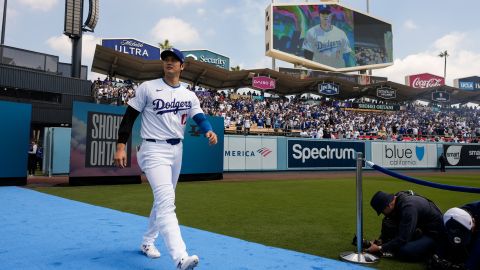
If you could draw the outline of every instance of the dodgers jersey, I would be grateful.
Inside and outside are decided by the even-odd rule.
[[[175,87],[169,86],[162,78],[156,80],[148,81],[141,84],[136,90],[135,97],[128,102],[128,105],[140,112],[142,116],[141,135],[142,139],[149,139],[164,140],[176,138],[183,139],[185,127],[187,119],[199,113],[203,113],[197,96],[182,85]]]
[[[333,25],[330,31],[326,31],[321,28],[320,25],[316,25],[307,31],[302,48],[309,51],[313,52],[313,61],[333,67],[345,67],[345,63],[343,58],[343,54],[352,52],[348,39],[345,33],[337,27]]]

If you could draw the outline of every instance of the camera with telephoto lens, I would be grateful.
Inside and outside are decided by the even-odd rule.
[[[441,258],[436,254],[435,254],[428,260],[427,265],[427,269],[430,270],[466,270],[465,265],[463,264],[459,264],[451,262],[449,260]]]
[[[366,249],[370,247],[371,246],[371,242],[370,241],[366,239],[362,239],[361,243],[362,249]],[[352,241],[352,245],[357,246],[357,235],[355,235]]]

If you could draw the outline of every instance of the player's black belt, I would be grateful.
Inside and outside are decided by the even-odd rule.
[[[161,140],[149,139],[145,139],[145,141],[152,142],[158,142],[165,141],[170,144],[172,145],[176,145],[180,143],[181,141],[181,139],[177,138],[173,139]]]

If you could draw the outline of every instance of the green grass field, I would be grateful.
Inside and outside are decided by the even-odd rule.
[[[330,258],[339,259],[340,252],[356,250],[351,243],[356,229],[355,178],[336,178],[331,180],[298,180],[231,182],[221,181],[180,183],[177,188],[177,214],[181,224],[250,241]],[[145,216],[149,216],[152,200],[150,187],[146,184],[132,185],[66,187],[42,187],[35,190],[75,200]],[[449,208],[480,199],[478,194],[453,192],[429,188],[382,176],[365,176],[363,185],[364,203],[364,237],[372,239],[379,235],[381,219],[369,206],[370,197],[378,190],[393,192],[410,189],[433,200],[444,211]],[[445,175],[440,175],[422,179],[443,183],[476,187],[480,187],[480,177],[473,174],[463,175],[459,172],[452,172]],[[373,266],[379,269],[424,269],[424,264],[405,263],[389,259],[383,259]]]

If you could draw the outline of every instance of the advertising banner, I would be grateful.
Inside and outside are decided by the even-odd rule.
[[[400,105],[392,104],[383,104],[363,103],[353,103],[352,106],[352,108],[361,109],[376,110],[389,111],[396,111],[400,110]]]
[[[473,76],[471,77],[462,78],[456,79],[454,81],[454,87],[464,90],[471,91],[475,91],[480,90],[480,77],[478,76]]]
[[[186,58],[190,57],[194,59],[195,60],[206,63],[228,70],[230,69],[230,59],[227,57],[217,53],[207,50],[189,50],[187,51],[182,51]]]
[[[140,175],[141,171],[138,165],[136,155],[137,155],[136,146],[141,145],[140,130],[140,118],[135,122],[132,135],[127,143],[127,167],[120,169],[114,166],[113,160],[116,149],[116,143],[119,126],[126,107],[122,107],[80,102],[74,102],[73,107],[70,152],[70,177],[120,176],[133,176]]]
[[[232,171],[239,170],[277,170],[277,138],[265,138],[238,136],[225,136],[224,159],[224,170],[228,170]]]
[[[414,88],[425,88],[436,87],[440,86],[445,85],[445,81],[443,77],[438,76],[428,73],[421,73],[423,74],[410,75],[405,77],[405,84]]]
[[[337,71],[349,71],[365,69],[369,66],[383,67],[393,64],[393,56],[392,29],[391,24],[353,10],[338,4],[300,4],[296,5],[288,4],[274,4],[267,9],[266,16],[266,55],[292,63],[297,63],[310,68]]]
[[[371,146],[372,156],[372,161],[376,164],[388,168],[433,168],[437,167],[437,150],[435,144],[409,143],[377,142],[372,142]]]
[[[356,168],[356,153],[359,152],[365,153],[365,144],[361,142],[340,142],[332,141],[310,140],[299,140],[294,139],[288,140],[287,147],[288,163],[287,167],[291,169],[312,168]]]
[[[156,47],[140,41],[133,39],[126,38],[124,39],[102,39],[102,46],[113,49],[116,51],[124,53],[142,58],[149,60],[160,60],[160,48]]]
[[[377,97],[384,99],[392,99],[396,98],[396,90],[389,87],[381,87],[377,88]]]
[[[447,145],[449,144],[443,146],[446,159],[447,159],[447,166],[480,166],[480,145]]]
[[[265,76],[259,76],[252,78],[252,87],[255,88],[263,90],[274,89],[275,89],[276,83],[275,79]]]
[[[318,86],[318,90],[319,94],[328,95],[335,95],[339,94],[340,90],[340,86],[338,84],[332,83],[320,83]]]
[[[446,92],[439,91],[435,91],[433,92],[432,93],[432,101],[441,102],[448,102],[450,99],[450,94]]]

